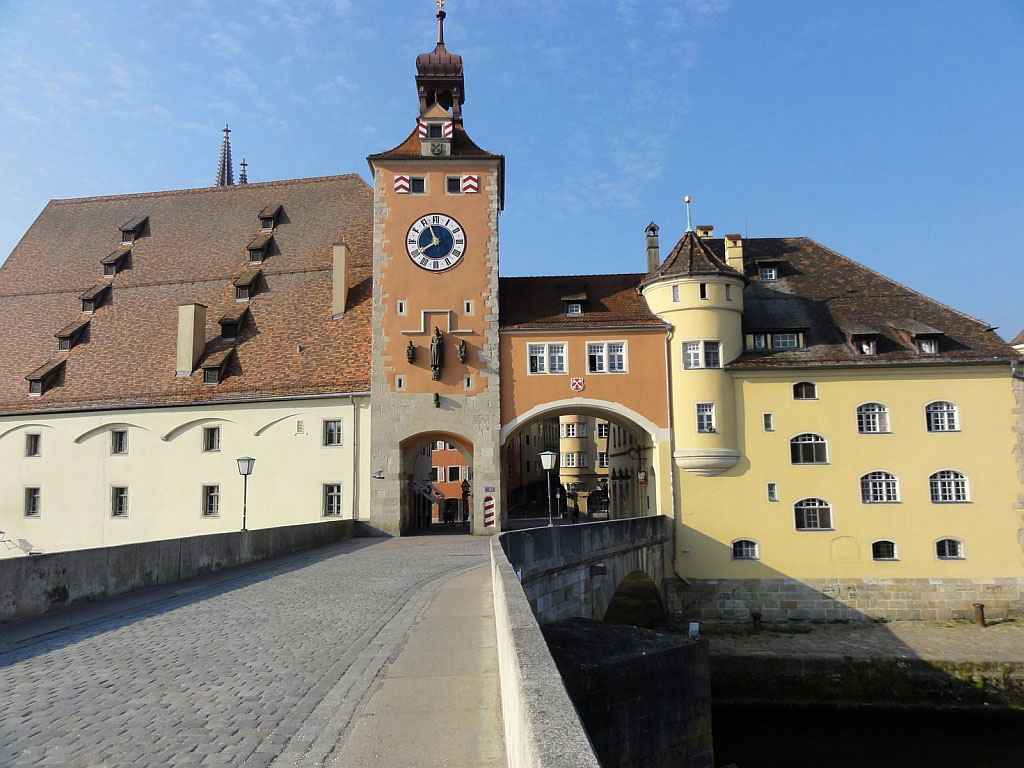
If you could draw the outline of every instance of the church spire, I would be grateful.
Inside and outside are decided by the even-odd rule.
[[[230,129],[227,123],[222,131],[224,135],[222,142],[215,186],[228,186],[234,184],[233,169],[229,135]]]
[[[240,164],[239,184],[244,185],[248,184],[247,173],[247,163],[244,157]]]

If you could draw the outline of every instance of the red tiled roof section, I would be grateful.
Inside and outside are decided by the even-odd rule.
[[[644,285],[675,277],[706,275],[722,275],[742,278],[739,272],[726,264],[723,258],[712,251],[707,244],[707,240],[698,236],[693,230],[688,230],[657,269],[643,280]]]
[[[372,190],[356,175],[123,196],[50,201],[0,270],[0,413],[28,411],[207,402],[221,400],[369,391],[371,344]],[[206,340],[213,343],[220,335],[219,319],[237,308],[232,281],[247,264],[246,246],[259,229],[257,214],[271,194],[283,207],[275,233],[276,251],[262,266],[264,286],[248,304],[251,314],[239,332],[236,357],[229,362],[226,380],[216,387],[203,387],[201,369],[186,378],[175,378],[178,305],[195,301],[207,305]],[[112,278],[112,296],[92,315],[88,342],[71,349],[61,382],[37,398],[28,398],[24,376],[57,351],[53,333],[80,317],[80,294],[103,278],[98,258],[116,245],[120,224],[141,213],[150,216],[146,234],[133,244],[131,267]],[[343,237],[350,248],[347,309],[343,317],[332,322],[332,245]]]
[[[604,326],[664,327],[665,323],[652,313],[637,289],[644,274],[531,277],[499,278],[501,329],[566,329]],[[582,293],[587,295],[582,316],[567,316],[564,296]]]
[[[980,319],[972,318],[888,278],[805,237],[745,239],[743,245],[745,271],[751,279],[744,291],[744,328],[745,332],[805,329],[805,348],[794,350],[749,350],[730,365],[734,368],[777,368],[815,366],[928,365],[1006,361],[1016,357],[1016,352]],[[907,326],[922,334],[941,333],[938,354],[922,354],[902,339],[895,328]],[[878,333],[875,356],[858,355],[846,341],[845,334],[860,329],[875,329]],[[777,265],[777,280],[758,280],[758,266],[761,261]],[[724,255],[723,239],[705,241],[718,256]]]
[[[450,158],[486,158],[499,159],[504,156],[485,151],[474,143],[461,124],[455,123],[453,133]],[[414,157],[421,157],[421,141],[415,128],[402,143],[390,150],[368,156],[370,160],[379,159]]]
[[[1024,344],[1024,330],[1021,330],[1013,339],[1010,343],[1011,345],[1015,346]]]

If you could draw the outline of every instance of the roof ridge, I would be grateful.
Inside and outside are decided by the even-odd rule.
[[[345,179],[358,179],[370,190],[370,186],[358,173],[349,173],[329,176],[323,176],[249,183],[245,185],[215,186],[146,192],[71,198],[55,198],[50,200],[49,204],[64,205],[101,201],[109,201],[121,199],[131,199],[131,200],[181,196],[192,194],[212,193],[216,194],[223,193],[227,190],[248,190],[298,184],[313,183]]]

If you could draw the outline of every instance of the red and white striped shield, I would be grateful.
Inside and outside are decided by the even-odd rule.
[[[417,122],[417,131],[419,138],[428,138],[428,131],[427,124],[419,119]]]
[[[450,121],[443,124],[443,138],[447,139],[451,139],[453,136],[453,129],[454,123]]]
[[[479,189],[479,176],[475,174],[462,175],[462,193],[478,193]]]
[[[493,497],[487,496],[484,500],[484,527],[492,527],[495,523],[495,503]]]
[[[406,175],[396,175],[394,178],[394,192],[402,194],[406,194],[410,193],[410,177]]]

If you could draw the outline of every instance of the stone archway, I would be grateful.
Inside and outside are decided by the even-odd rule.
[[[603,621],[607,623],[628,625],[653,629],[663,627],[665,620],[665,610],[661,595],[652,577],[644,571],[638,570],[627,574],[615,591],[604,614]]]
[[[435,532],[441,530],[448,533],[471,532],[478,524],[471,515],[474,495],[473,485],[474,445],[461,435],[445,431],[429,431],[410,436],[401,441],[401,476],[403,480],[400,509],[402,533]]]

